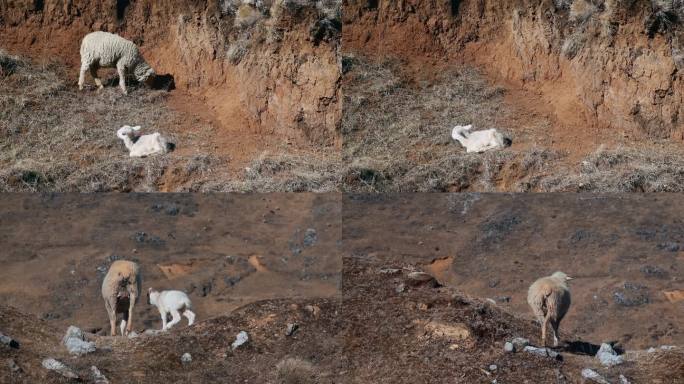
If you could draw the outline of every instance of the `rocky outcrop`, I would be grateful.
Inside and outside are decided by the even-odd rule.
[[[559,124],[570,127],[600,128],[618,130],[649,137],[682,139],[684,131],[684,80],[680,71],[684,66],[684,40],[678,14],[681,10],[658,6],[668,1],[576,0],[551,1],[541,0],[522,0],[502,1],[466,0],[437,2],[425,0],[381,1],[349,0],[344,10],[343,45],[345,52],[367,54],[371,56],[394,55],[413,61],[438,63],[466,61],[481,66],[493,77],[509,81],[540,93],[553,112]]]

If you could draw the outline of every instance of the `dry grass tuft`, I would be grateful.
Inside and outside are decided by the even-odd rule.
[[[312,364],[299,358],[286,358],[278,363],[276,366],[276,374],[277,378],[276,382],[279,384],[314,384],[318,382],[316,370]]]
[[[324,156],[316,159],[287,154],[275,154],[263,153],[260,157],[252,161],[249,166],[245,169],[244,176],[238,180],[209,182],[198,185],[193,189],[204,192],[334,192],[339,190],[342,171],[342,167],[338,160],[329,156]]]
[[[491,189],[503,161],[511,155],[504,150],[481,155],[467,153],[451,140],[450,131],[454,125],[472,123],[477,127],[498,127],[499,118],[508,111],[502,110],[503,88],[489,86],[475,70],[466,68],[446,72],[433,82],[412,82],[400,71],[401,63],[394,61],[372,63],[357,57],[346,57],[342,60],[347,74],[342,132],[344,137],[343,162],[350,165],[344,180],[346,190],[360,192],[411,191],[457,191],[471,188],[475,183],[486,189]]]

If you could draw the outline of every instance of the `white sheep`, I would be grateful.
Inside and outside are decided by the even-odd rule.
[[[125,95],[127,93],[125,78],[127,73],[132,72],[138,81],[149,84],[154,78],[155,72],[145,61],[134,43],[119,36],[111,33],[98,31],[87,34],[83,39],[80,50],[81,60],[81,66],[79,80],[79,89],[82,90],[85,82],[85,72],[89,70],[98,88],[102,90],[103,86],[97,75],[98,68],[116,67],[119,77],[119,85]]]
[[[476,152],[484,152],[488,150],[502,148],[510,146],[512,142],[510,139],[505,137],[495,129],[490,129],[471,132],[472,125],[468,125],[466,126],[455,126],[452,130],[451,134],[453,139],[460,142],[460,144],[466,148],[467,153]]]
[[[117,135],[124,143],[129,152],[130,157],[143,157],[156,154],[164,154],[174,149],[175,145],[171,143],[159,133],[155,133],[146,135],[140,135],[141,126],[130,126],[126,125],[117,130]]]
[[[181,320],[181,314],[187,318],[189,326],[193,324],[195,319],[195,313],[191,311],[192,304],[186,293],[177,290],[157,291],[152,288],[149,288],[148,293],[148,304],[156,306],[160,313],[162,320],[162,331],[168,330]],[[172,319],[167,325],[167,317],[170,312]]]
[[[117,313],[123,313],[123,318],[120,326],[122,335],[126,335],[132,330],[132,315],[134,306],[138,301],[141,285],[141,277],[138,264],[129,261],[121,260],[116,260],[110,267],[104,279],[101,292],[104,300],[110,323],[111,333],[112,337],[116,335],[116,319]]]
[[[550,323],[552,328],[554,341],[554,346],[558,346],[558,335],[559,324],[566,314],[571,304],[571,297],[569,288],[566,281],[573,279],[562,272],[555,272],[550,276],[541,278],[535,281],[529,288],[527,300],[534,314],[541,323],[542,327],[541,339],[543,345],[545,345],[547,324]]]

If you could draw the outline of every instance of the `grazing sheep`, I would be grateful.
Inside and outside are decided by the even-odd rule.
[[[102,82],[97,75],[98,68],[116,67],[119,77],[119,85],[125,95],[127,93],[125,78],[127,73],[132,71],[134,75],[139,82],[148,83],[154,79],[155,72],[145,61],[134,43],[119,36],[111,33],[98,31],[87,34],[82,41],[80,50],[81,60],[81,66],[79,80],[79,89],[83,89],[86,70],[90,72],[96,84],[99,89],[103,88]]]
[[[554,346],[558,346],[558,334],[559,324],[569,309],[571,302],[571,297],[569,289],[567,285],[567,281],[573,279],[562,272],[555,272],[550,276],[541,278],[534,282],[529,288],[527,300],[534,314],[542,325],[542,332],[541,336],[542,342],[545,346],[547,324],[550,322],[553,332],[554,342]]]
[[[157,291],[152,288],[149,288],[148,293],[148,304],[157,306],[162,319],[162,331],[166,331],[182,320],[181,319],[181,312],[188,320],[188,324],[189,326],[193,324],[195,319],[195,313],[191,311],[192,305],[188,296],[183,292],[175,290],[161,291],[162,292]],[[172,315],[172,321],[167,324],[167,317],[169,313]]]
[[[505,137],[495,129],[492,129],[470,132],[472,125],[468,125],[466,126],[455,126],[452,131],[452,138],[457,141],[466,148],[467,153],[476,152],[484,152],[488,150],[502,148],[510,146],[512,143],[511,139]]]
[[[168,142],[161,134],[156,133],[145,135],[139,135],[140,126],[131,127],[131,126],[126,125],[117,130],[117,136],[122,140],[129,151],[130,157],[143,157],[155,154],[164,154],[175,149],[175,144]]]
[[[102,286],[102,296],[105,302],[105,306],[109,316],[111,332],[112,337],[116,335],[116,319],[117,313],[123,313],[123,318],[120,326],[122,335],[126,335],[132,330],[132,318],[133,308],[138,299],[141,286],[141,277],[138,264],[129,261],[121,260],[116,260],[110,267],[104,279]]]

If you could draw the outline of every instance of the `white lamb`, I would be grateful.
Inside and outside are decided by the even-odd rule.
[[[129,152],[130,157],[143,157],[156,154],[164,154],[174,149],[175,145],[171,143],[158,132],[146,135],[140,135],[140,126],[131,127],[131,126],[126,125],[117,130],[117,135],[124,143]]]
[[[119,85],[125,95],[127,92],[125,81],[126,74],[132,72],[138,81],[142,83],[150,83],[154,78],[155,72],[145,61],[134,43],[119,36],[111,33],[98,31],[87,34],[82,41],[80,50],[81,60],[81,66],[79,80],[79,89],[83,89],[86,71],[90,71],[98,88],[102,90],[103,86],[97,75],[98,68],[116,67],[119,77]]]
[[[502,148],[510,146],[512,142],[510,139],[505,137],[495,129],[490,129],[471,132],[472,125],[468,125],[466,126],[455,126],[452,131],[452,138],[457,141],[466,148],[467,153],[476,152],[480,153],[489,150]]]
[[[193,324],[195,319],[195,313],[191,311],[192,305],[188,296],[183,292],[175,290],[163,291],[160,292],[153,289],[154,288],[149,288],[148,293],[148,304],[156,306],[160,313],[162,320],[162,331],[166,331],[182,320],[181,319],[181,312],[188,320],[188,324],[189,326]],[[172,321],[167,324],[167,317],[169,313],[172,315]]]

